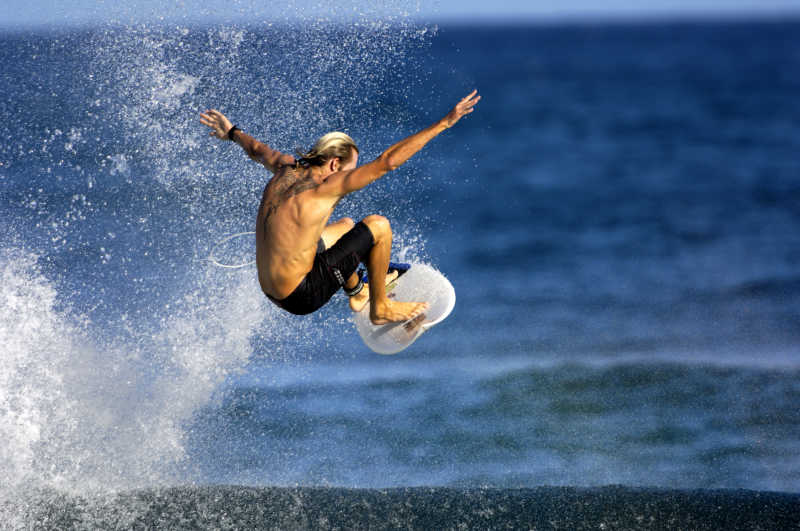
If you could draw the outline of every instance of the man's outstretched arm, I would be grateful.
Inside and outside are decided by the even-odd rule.
[[[454,125],[465,115],[471,113],[480,99],[475,90],[464,98],[443,118],[432,125],[391,146],[375,160],[356,169],[331,176],[326,183],[331,185],[333,192],[337,195],[342,196],[362,188],[403,164],[440,133]],[[324,187],[319,187],[321,193]]]
[[[238,129],[232,132],[233,124],[223,114],[216,110],[211,109],[201,114],[200,122],[212,129],[209,135],[225,140],[232,140],[241,146],[250,158],[262,164],[274,173],[281,165],[293,164],[295,160],[293,156],[275,150]]]

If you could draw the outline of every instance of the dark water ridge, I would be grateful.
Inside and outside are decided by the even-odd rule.
[[[596,488],[550,487],[515,489],[396,488],[392,489],[355,489],[316,487],[197,486],[141,490],[97,497],[70,496],[40,491],[41,500],[26,507],[24,518],[26,527],[41,529],[105,529],[118,528],[153,529],[564,529],[714,529],[787,529],[800,527],[800,494],[742,490],[674,490],[612,486]]]
[[[756,490],[794,491],[800,471],[792,458],[800,397],[797,368],[665,363],[643,359],[629,363],[554,363],[495,359],[494,367],[466,357],[461,367],[424,358],[415,362],[394,358],[339,367],[322,365],[293,379],[272,368],[253,365],[220,401],[197,417],[190,451],[199,483],[256,484],[302,484],[303,480],[353,487],[392,487],[428,485],[512,487],[546,485],[598,486],[616,483],[641,487],[651,485],[656,469],[660,486],[670,488],[735,488],[745,484]]]

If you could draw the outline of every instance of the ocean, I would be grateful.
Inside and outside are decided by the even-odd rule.
[[[572,528],[789,528],[800,519],[800,21],[437,26],[400,16],[337,25],[309,18],[302,23],[212,26],[118,25],[0,33],[0,235],[0,515],[6,528]],[[210,260],[246,265],[254,255],[251,231],[268,173],[233,145],[210,139],[197,114],[217,107],[244,131],[288,153],[330,130],[344,130],[359,143],[362,161],[438,119],[474,87],[483,95],[477,109],[395,172],[339,203],[333,218],[385,214],[394,229],[393,259],[429,263],[449,277],[458,295],[452,316],[397,356],[378,356],[362,345],[341,294],[314,316],[298,317],[279,312],[260,293],[254,267],[220,268]]]

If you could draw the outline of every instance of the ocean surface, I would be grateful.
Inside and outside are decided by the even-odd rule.
[[[123,25],[0,34],[0,310],[0,527],[250,527],[254,521],[280,528],[452,527],[621,528],[772,528],[797,524],[800,497],[800,21],[437,27],[397,16],[340,27],[309,18],[304,24],[208,27]],[[451,279],[459,298],[452,316],[395,357],[372,354],[357,337],[342,294],[314,316],[294,317],[275,309],[261,294],[253,267],[220,268],[208,256],[233,266],[253,260],[253,236],[225,237],[252,230],[261,192],[270,175],[235,146],[210,139],[197,113],[217,107],[243,130],[289,153],[331,129],[349,132],[368,161],[392,143],[437,120],[474,87],[484,96],[474,113],[433,141],[407,165],[340,203],[333,218],[384,214],[395,228],[394,259],[430,263]],[[713,507],[739,507],[722,519]]]

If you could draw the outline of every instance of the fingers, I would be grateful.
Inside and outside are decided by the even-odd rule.
[[[465,103],[471,107],[475,105],[479,102],[481,98],[480,94],[476,96],[470,97]]]
[[[209,111],[205,111],[208,113],[201,113],[200,116],[200,121],[202,124],[212,128],[217,126],[217,121],[208,114],[206,114],[211,112]]]
[[[456,107],[460,112],[466,113],[472,111],[474,106],[481,100],[481,96],[477,94],[477,89],[474,89],[472,92],[460,100],[460,101]]]
[[[214,109],[210,109],[205,111],[206,112],[200,114],[201,119],[200,121],[206,125],[214,126],[211,124],[220,123],[224,120],[224,116],[218,111]]]
[[[477,94],[477,89],[475,89],[468,95],[462,99],[460,103],[466,104],[469,105],[474,105],[479,101],[481,97]]]
[[[224,138],[225,131],[223,130],[227,120],[223,114],[214,109],[207,109],[204,113],[200,113],[200,123],[212,129],[209,133],[209,136],[219,138]]]

